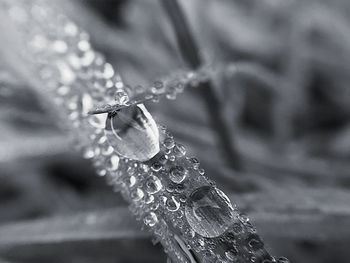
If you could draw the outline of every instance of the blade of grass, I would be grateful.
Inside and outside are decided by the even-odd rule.
[[[222,109],[219,97],[215,91],[212,83],[208,81],[202,84],[198,87],[198,91],[206,104],[211,124],[216,132],[217,136],[217,140],[220,145],[220,149],[222,149],[223,155],[229,167],[233,168],[235,170],[242,170],[242,165],[235,149],[235,143],[232,134],[232,127],[225,119]],[[200,51],[193,36],[192,35],[185,16],[176,0],[161,0],[164,9],[172,25],[182,57],[191,69],[196,70],[202,65],[202,60],[200,55]]]

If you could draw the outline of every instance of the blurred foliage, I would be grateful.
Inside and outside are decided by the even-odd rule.
[[[190,152],[200,158],[207,172],[241,209],[248,214],[273,254],[286,256],[293,262],[324,263],[347,262],[350,239],[350,121],[350,90],[348,86],[350,78],[350,2],[346,0],[221,0],[181,1],[204,56],[219,72],[214,80],[227,121],[232,125],[232,132],[244,169],[241,173],[230,169],[217,146],[215,131],[218,127],[211,127],[207,111],[207,105],[196,90],[188,90],[174,102],[165,101],[150,106],[158,121],[167,125],[179,141],[187,145]],[[125,202],[95,174],[90,164],[71,150],[64,134],[58,130],[55,117],[45,111],[34,91],[23,81],[8,73],[6,65],[0,64],[0,256],[11,262],[164,262],[165,258],[160,247],[152,245],[147,235],[139,231],[127,211]],[[173,31],[158,1],[92,1],[57,1],[69,16],[88,31],[94,44],[120,72],[125,82],[131,85],[146,85],[185,65],[177,49]],[[224,64],[229,64],[228,70],[221,70]]]

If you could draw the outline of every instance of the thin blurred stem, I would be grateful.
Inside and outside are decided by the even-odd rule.
[[[209,81],[202,84],[198,87],[198,91],[206,103],[208,112],[210,118],[211,124],[216,132],[217,136],[217,140],[220,144],[225,160],[230,167],[236,170],[241,170],[242,166],[238,155],[234,145],[235,145],[232,134],[232,127],[229,123],[225,121],[225,117],[222,111],[221,103],[217,94],[215,91],[212,83]],[[176,0],[161,0],[164,9],[171,23],[174,30],[179,48],[184,61],[188,64],[191,69],[196,70],[203,64],[197,44],[191,33],[185,16]]]

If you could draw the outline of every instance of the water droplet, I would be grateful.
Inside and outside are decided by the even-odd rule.
[[[231,225],[233,216],[233,208],[231,204],[228,199],[223,192],[216,188],[211,186],[203,186],[193,191],[187,200],[185,210],[186,219],[193,230],[202,236],[210,238],[219,236],[223,234],[228,228]]]
[[[139,188],[137,188],[130,193],[130,197],[135,201],[140,201],[144,196],[144,192]]]
[[[152,170],[156,172],[160,171],[162,168],[162,167],[161,163],[157,162],[154,162],[151,167]]]
[[[92,147],[88,147],[84,149],[83,152],[83,157],[87,159],[90,159],[94,157],[95,156],[94,149]]]
[[[152,175],[146,180],[145,185],[145,189],[147,193],[152,194],[156,193],[160,191],[162,187],[162,184],[158,177]]]
[[[75,80],[76,79],[76,75],[69,65],[62,61],[57,61],[56,64],[58,70],[60,74],[60,81],[64,84],[68,85],[72,84]]]
[[[103,77],[106,79],[112,78],[114,74],[114,70],[111,64],[107,63],[105,63],[103,71]]]
[[[126,104],[129,100],[128,94],[125,91],[121,90],[120,90],[115,93],[115,97],[114,98],[117,104],[121,104],[122,105]]]
[[[285,257],[279,257],[277,260],[278,263],[290,263],[290,261]]]
[[[176,99],[176,95],[178,95],[174,92],[170,92],[166,94],[166,98],[170,100],[175,100]]]
[[[200,164],[199,160],[197,158],[193,157],[189,159],[191,160],[190,161],[192,165],[193,169],[197,170],[199,168]]]
[[[135,176],[130,176],[129,181],[129,187],[133,187],[136,183],[136,181],[137,181]]]
[[[175,187],[175,191],[178,193],[182,193],[185,189],[185,185],[183,184],[177,184]]]
[[[145,199],[145,203],[148,204],[150,204],[155,201],[153,200],[155,199],[153,195],[147,195]]]
[[[261,240],[258,235],[253,235],[251,236],[250,236],[248,240],[248,244],[249,248],[253,250],[254,251],[258,250],[263,248],[264,246],[263,242]]]
[[[173,195],[171,198],[167,198],[165,202],[166,207],[169,211],[173,212],[177,211],[180,207],[180,201],[179,203]]]
[[[164,82],[158,81],[156,81],[151,89],[151,92],[154,94],[161,94],[165,91],[165,87],[163,83]]]
[[[110,157],[107,162],[107,169],[109,169],[111,171],[116,171],[118,169],[119,165],[119,160],[120,160],[118,156],[116,155],[114,155]]]
[[[204,175],[205,174],[205,170],[203,169],[199,169],[198,171],[200,175]]]
[[[167,138],[163,140],[165,141],[163,142],[164,146],[168,149],[172,149],[175,145],[174,139],[170,137]]]
[[[55,52],[60,53],[62,54],[66,52],[68,48],[67,43],[61,40],[57,40],[52,43],[52,48]]]
[[[163,165],[165,165],[166,164],[168,160],[168,156],[166,155],[161,155],[158,160],[160,164],[161,163]]]
[[[152,227],[158,222],[158,220],[157,216],[154,212],[151,212],[144,218],[144,222],[147,226]]]
[[[186,153],[186,149],[184,145],[180,144],[176,144],[174,148],[173,147],[173,151],[176,157],[181,157],[185,155]]]
[[[61,96],[65,96],[68,95],[71,90],[69,86],[60,86],[57,90],[57,94]]]
[[[110,144],[119,155],[131,159],[141,161],[145,161],[149,160],[159,152],[159,133],[155,122],[153,118],[147,110],[142,104],[139,104],[134,106],[124,108],[120,110],[115,114],[109,114],[106,123],[105,133]]]
[[[225,254],[226,258],[233,261],[235,260],[238,253],[238,252],[237,248],[233,247],[231,248],[225,252]]]
[[[107,112],[106,114],[102,114],[92,115],[88,117],[88,121],[90,125],[94,127],[99,129],[103,129],[105,128],[105,124],[107,116]]]
[[[185,179],[188,174],[188,170],[185,168],[181,166],[176,166],[172,168],[171,168],[169,176],[171,181],[178,184],[184,181]]]

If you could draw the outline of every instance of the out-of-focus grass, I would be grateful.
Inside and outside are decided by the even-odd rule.
[[[349,223],[350,215],[350,134],[349,129],[350,99],[349,84],[350,54],[350,3],[346,0],[325,1],[281,0],[245,0],[225,1],[194,0],[182,2],[196,38],[203,49],[203,56],[215,65],[231,64],[231,71],[217,75],[215,81],[227,119],[233,126],[238,153],[243,161],[244,171],[239,173],[230,169],[217,146],[214,129],[210,126],[204,102],[195,92],[188,90],[174,102],[165,101],[150,106],[157,119],[166,124],[179,140],[188,146],[188,151],[199,157],[207,172],[241,209],[247,213],[275,255],[285,255],[295,262],[335,263],[347,261],[347,249],[350,245]],[[106,186],[102,178],[96,177],[90,165],[70,150],[65,135],[58,131],[54,117],[38,106],[35,93],[22,81],[16,81],[15,76],[0,75],[0,122],[0,212],[0,255],[16,262],[52,262],[52,256],[58,262],[161,262],[163,256],[159,247],[153,247],[150,241],[130,224],[129,238],[119,235],[125,228],[117,222],[128,222],[131,217],[127,213],[124,202]],[[184,65],[176,48],[174,36],[158,1],[129,1],[118,4],[108,1],[90,5],[85,1],[57,1],[72,18],[88,30],[96,48],[103,52],[121,73],[125,83],[146,85]],[[91,213],[102,220],[86,224]],[[74,232],[68,231],[71,226]]]

